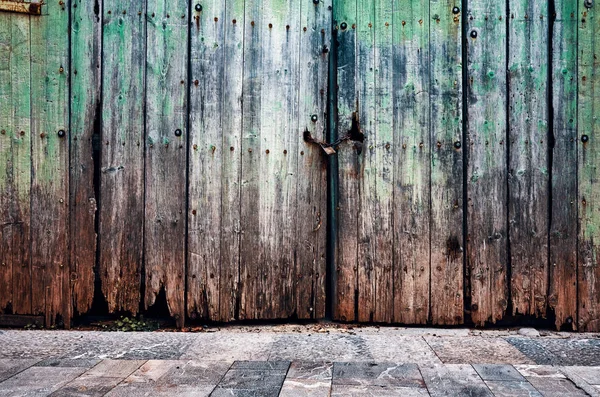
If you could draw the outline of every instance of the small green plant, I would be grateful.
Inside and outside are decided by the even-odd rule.
[[[121,316],[120,319],[108,324],[103,324],[102,328],[107,331],[135,332],[153,331],[157,330],[159,326],[157,322],[144,320],[141,316],[139,319]]]

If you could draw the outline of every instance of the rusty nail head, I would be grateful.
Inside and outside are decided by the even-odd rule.
[[[176,135],[174,136],[180,137],[182,134],[182,130],[180,129],[176,129],[174,133]]]
[[[584,144],[585,143],[589,141],[589,136],[587,135],[582,135],[581,140]]]
[[[312,123],[313,122],[317,122],[318,120],[318,116],[315,114],[311,116]]]
[[[58,137],[60,138],[64,138],[66,136],[66,132],[63,130],[59,130],[58,133]]]
[[[459,8],[455,6],[454,8],[453,6],[453,11],[452,9],[453,14],[458,14],[460,13],[460,9]]]
[[[477,311],[478,310],[478,306],[477,304],[473,304],[471,307],[471,308],[473,311]]]
[[[198,3],[195,5],[195,9],[197,12],[201,12],[202,10],[202,5],[199,3]]]

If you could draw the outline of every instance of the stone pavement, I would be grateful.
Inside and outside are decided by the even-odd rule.
[[[333,324],[315,325],[237,326],[197,333],[173,332],[130,333],[87,331],[26,331],[0,330],[0,396],[298,396],[559,396],[600,396],[600,339],[598,334],[578,334],[528,330],[491,330],[358,327],[354,329]]]

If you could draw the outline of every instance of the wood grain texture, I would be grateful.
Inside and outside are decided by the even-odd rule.
[[[532,2],[517,0],[509,0],[510,15],[508,33],[509,38],[508,65],[509,156],[508,171],[508,199],[511,278],[510,282],[513,315],[519,314],[546,317],[548,282],[548,226],[549,222],[548,115],[547,97],[548,93],[548,15],[547,2]]]
[[[144,303],[146,310],[155,303],[157,295],[164,289],[170,314],[174,317],[179,328],[183,326],[185,319],[185,273],[187,142],[187,78],[188,56],[187,46],[189,17],[187,1],[149,0],[147,5],[146,78],[146,128],[144,253],[146,278]]]
[[[296,307],[297,317],[303,319],[325,318],[326,283],[327,203],[326,161],[324,153],[319,146],[305,143],[301,133],[297,137],[299,156],[298,154],[297,213],[296,235],[300,238],[296,246],[296,268],[294,277],[297,294]],[[327,116],[326,111],[328,92],[328,74],[329,56],[331,49],[331,38],[332,14],[329,8],[332,4],[332,0],[324,0],[317,5],[306,1],[301,3],[301,15],[300,26],[302,30],[300,41],[299,131],[308,130],[314,138],[322,141],[326,141]],[[313,115],[318,118],[313,122]]]
[[[552,95],[553,133],[551,194],[553,199],[549,241],[550,285],[548,300],[549,306],[555,312],[555,324],[557,328],[567,325],[571,329],[575,329],[577,325],[577,212],[578,207],[577,158],[578,137],[577,132],[577,48],[577,35],[578,25],[577,2],[566,0],[555,1],[556,18],[552,22],[552,35],[549,39],[552,45]]]
[[[335,296],[333,315],[334,319],[342,321],[356,321],[355,298],[357,291],[358,272],[357,251],[358,243],[357,236],[358,214],[360,198],[359,188],[360,172],[358,159],[362,149],[362,142],[351,141],[342,145],[338,150],[339,176],[339,199],[337,208],[339,221],[337,245],[336,249],[337,253]],[[359,127],[358,115],[356,46],[357,40],[356,26],[357,16],[357,1],[335,1],[333,6],[337,43],[337,101],[338,105],[337,116],[338,137],[342,137]]]
[[[437,1],[433,0],[430,3],[430,99],[431,119],[430,123],[431,169],[431,311],[432,323],[436,325],[462,324],[464,319],[463,278],[464,243],[463,238],[463,153],[464,149],[462,139],[463,108],[462,65],[462,16],[460,6],[456,7],[454,0]]]
[[[146,14],[145,4],[137,4],[119,0],[105,0],[102,12],[103,24],[102,125],[101,169],[99,207],[100,227],[99,253],[100,257],[99,270],[103,293],[107,301],[110,312],[127,311],[135,315],[139,311],[141,296],[141,282],[144,224],[144,151],[145,143],[144,128],[146,49]]]
[[[428,321],[430,309],[430,190],[431,161],[429,92],[430,88],[430,69],[429,36],[431,19],[428,1],[405,2],[397,0],[394,4],[394,138],[395,158],[393,199],[394,197],[394,322],[410,324],[423,324]]]
[[[70,178],[70,276],[73,312],[79,314],[84,314],[91,308],[94,292],[94,269],[96,261],[96,240],[95,222],[97,209],[94,182],[95,172],[93,156],[93,141],[99,121],[101,82],[101,2],[96,3],[82,0],[73,0],[71,4],[71,67],[73,71],[71,75],[70,120],[71,125]]]
[[[32,164],[31,195],[31,251],[33,292],[32,296],[33,314],[45,314],[46,326],[60,325],[70,326],[71,313],[68,246],[69,182],[69,78],[69,12],[66,3],[53,2],[46,5],[46,16],[30,24],[31,40],[31,151]]]
[[[506,3],[489,0],[471,0],[468,5],[467,26],[469,36],[467,45],[468,91],[467,99],[468,115],[467,131],[468,159],[467,181],[468,209],[467,266],[469,271],[472,304],[470,309],[473,322],[479,326],[495,322],[503,318],[508,304],[508,287],[507,283],[508,261],[507,236],[507,130],[506,31]]]
[[[31,167],[31,72],[30,61],[31,51],[30,20],[29,16],[4,13],[0,15],[0,312],[12,314],[32,314],[31,297],[30,227],[31,217],[30,209]]]
[[[600,121],[597,116],[600,111],[600,17],[596,4],[589,9],[580,4],[579,8],[578,63],[579,92],[578,99],[578,134],[580,138],[580,147],[578,153],[579,213],[580,222],[579,229],[579,266],[578,327],[580,331],[595,332],[600,330],[600,250],[599,246],[600,236],[600,166]]]

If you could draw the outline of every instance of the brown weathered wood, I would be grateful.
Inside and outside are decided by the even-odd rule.
[[[551,220],[549,241],[550,285],[548,300],[549,307],[554,310],[556,328],[566,325],[571,329],[577,328],[577,207],[578,195],[577,172],[577,74],[577,31],[578,25],[577,2],[566,0],[555,1],[556,18],[551,21],[553,27],[550,38],[552,46],[552,94],[553,134],[551,195],[552,195]]]
[[[93,1],[75,0],[71,4],[71,65],[73,72],[71,76],[71,112],[70,191],[70,276],[72,293],[73,311],[80,314],[86,313],[91,307],[94,293],[94,270],[96,259],[96,243],[95,220],[97,208],[94,187],[95,167],[93,157],[93,141],[100,120],[101,41],[101,19],[98,13],[101,8],[101,2],[97,2],[97,10]]]
[[[31,301],[30,222],[31,150],[31,75],[30,60],[31,50],[29,17],[24,15],[0,14],[0,312],[7,313],[31,314]]]
[[[10,327],[21,328],[32,325],[36,327],[43,327],[45,322],[44,316],[21,315],[9,314],[7,315],[0,315],[0,327]]]
[[[547,85],[548,77],[548,15],[547,2],[533,2],[518,0],[509,0],[510,17],[508,31],[509,42],[508,61],[509,156],[508,169],[508,200],[511,278],[510,282],[513,315],[519,314],[546,317],[548,282],[548,220],[549,216],[548,123]]]
[[[99,253],[100,257],[99,270],[103,293],[107,301],[110,312],[128,311],[135,315],[139,309],[141,294],[141,280],[144,222],[144,149],[146,145],[144,134],[144,113],[146,50],[146,28],[145,3],[134,3],[118,0],[105,0],[102,12],[103,27],[102,122],[101,172],[99,206]]]
[[[467,175],[467,222],[468,226],[467,247],[467,266],[469,273],[472,304],[470,308],[473,322],[479,326],[495,322],[503,318],[508,304],[507,274],[508,270],[507,226],[507,139],[506,46],[506,3],[493,0],[470,0],[468,4],[467,47],[468,91],[466,107],[468,112],[467,133],[468,166]]]
[[[432,155],[431,172],[431,316],[433,324],[440,325],[461,324],[464,319],[463,276],[464,243],[463,238],[463,159],[462,124],[463,120],[462,75],[462,11],[453,0],[430,1],[430,14],[438,18],[432,17],[430,27],[430,65],[431,149]]]
[[[600,14],[596,3],[591,9],[579,4],[578,60],[578,79],[579,83],[578,100],[578,133],[579,137],[578,164],[579,206],[579,228],[578,329],[586,332],[596,332],[600,330],[600,192],[600,121],[598,117],[600,110],[600,43]]]
[[[428,321],[430,306],[430,198],[431,149],[429,133],[430,115],[429,103],[430,71],[429,38],[431,18],[429,12],[429,2],[424,1],[408,2],[396,1],[394,11],[394,74],[394,148],[395,152],[394,185],[393,193],[394,203],[394,321],[409,324],[423,324]]]
[[[296,246],[295,288],[297,292],[297,317],[303,319],[325,317],[326,248],[327,214],[326,200],[327,196],[326,167],[325,154],[318,145],[310,145],[304,142],[302,133],[297,138],[299,143],[297,201],[297,235],[300,239]],[[302,29],[300,40],[299,130],[303,131],[308,130],[313,138],[326,141],[327,116],[324,111],[327,105],[328,91],[328,69],[331,46],[331,12],[329,8],[332,4],[332,0],[326,0],[316,6],[310,2],[301,2],[301,16],[300,25]]]
[[[32,158],[31,201],[31,251],[33,292],[32,296],[33,314],[45,314],[46,326],[64,325],[69,328],[71,315],[68,244],[69,184],[69,78],[69,13],[65,3],[52,2],[47,4],[44,17],[32,22],[30,27],[31,37],[31,154]]]
[[[157,295],[164,289],[169,312],[180,329],[185,323],[185,274],[187,142],[187,78],[188,56],[187,47],[181,44],[188,42],[188,3],[184,0],[149,0],[147,4],[146,79],[146,131],[144,252],[146,277],[144,303],[146,309],[155,304]]]

